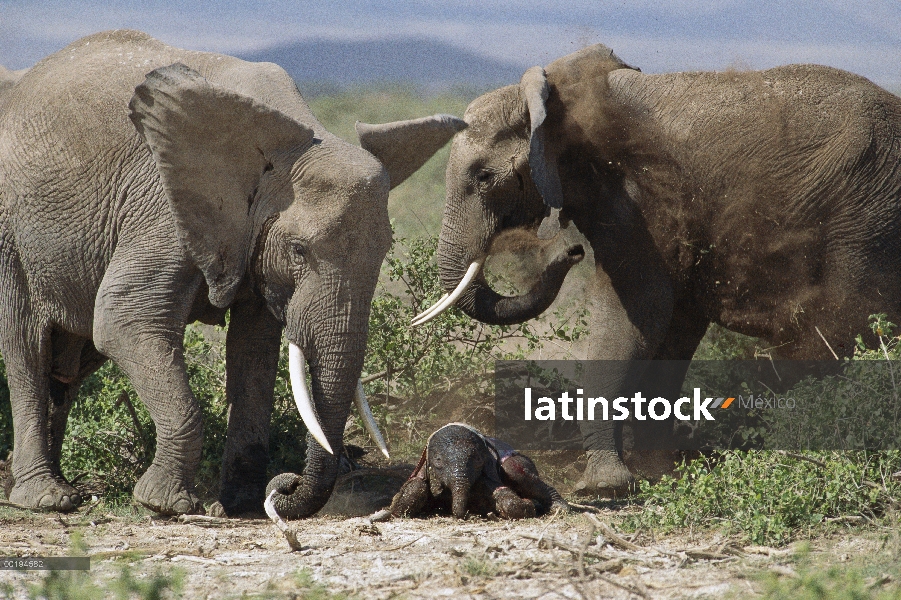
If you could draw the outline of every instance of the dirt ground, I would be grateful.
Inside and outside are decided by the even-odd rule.
[[[866,564],[875,575],[865,584],[871,588],[896,585],[895,575],[880,572],[880,565],[898,564],[898,544],[877,531],[835,534],[810,541],[808,557],[799,563],[798,546],[779,549],[742,545],[711,533],[670,535],[656,540],[646,535],[626,536],[608,528],[622,516],[621,511],[603,510],[594,514],[600,529],[583,514],[560,515],[515,522],[478,519],[458,521],[451,518],[403,519],[372,523],[362,518],[347,519],[320,517],[293,523],[299,534],[302,550],[292,552],[283,536],[269,520],[204,520],[192,523],[135,514],[93,514],[84,509],[71,515],[42,514],[0,507],[0,554],[8,556],[66,556],[79,535],[91,558],[90,580],[101,587],[121,577],[126,566],[136,579],[181,572],[184,598],[325,598],[336,597],[383,598],[713,598],[755,595],[777,580],[805,578],[804,560],[823,570],[831,565]],[[0,596],[27,597],[28,588],[40,583],[46,572],[0,571]]]

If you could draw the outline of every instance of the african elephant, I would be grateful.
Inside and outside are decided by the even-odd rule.
[[[846,357],[853,353],[855,334],[866,332],[868,315],[885,312],[895,321],[901,314],[901,100],[862,77],[824,66],[794,65],[759,71],[695,72],[646,75],[622,62],[610,49],[598,44],[525,72],[519,84],[495,90],[472,101],[464,115],[469,127],[454,138],[447,171],[447,197],[438,251],[441,282],[448,296],[416,320],[423,323],[454,303],[469,316],[487,323],[516,323],[538,316],[556,296],[563,279],[558,258],[528,293],[502,298],[488,286],[479,271],[500,231],[523,228],[546,240],[572,221],[594,250],[595,275],[585,298],[593,303],[589,359],[691,359],[710,322],[764,340],[787,359]],[[607,423],[586,425],[582,432],[589,462],[578,488],[589,493],[627,489],[634,479],[622,461],[621,431]],[[642,390],[672,397],[686,376],[683,368],[671,374],[669,390],[652,390],[645,363],[634,363],[597,385],[596,394],[613,399],[638,382]],[[573,259],[581,257],[581,248],[572,248]],[[647,435],[669,436],[664,429]]]
[[[229,414],[219,499],[228,515],[262,509],[273,393],[283,331],[289,343],[291,379],[295,398],[309,431],[304,479],[290,499],[293,517],[312,515],[327,501],[335,480],[343,431],[353,397],[366,409],[358,381],[364,355],[371,298],[391,237],[387,208],[388,191],[427,160],[461,125],[446,115],[393,124],[388,129],[405,152],[383,161],[327,132],[312,114],[288,74],[273,63],[249,63],[229,56],[176,49],[136,31],[111,31],[84,38],[38,63],[11,89],[0,111],[0,344],[9,379],[14,425],[13,487],[9,500],[20,505],[66,511],[80,504],[79,494],[60,473],[59,454],[68,411],[82,379],[110,358],[125,371],[156,425],[157,449],[153,462],[135,486],[134,499],[162,515],[201,511],[192,486],[201,456],[202,414],[188,384],[183,355],[184,329],[189,322],[222,323],[230,310],[226,349]],[[308,361],[313,399],[305,384]]]
[[[435,510],[449,510],[457,518],[463,518],[468,513],[483,514],[494,512],[502,518],[513,519],[532,517],[546,513],[552,509],[569,510],[569,506],[555,489],[541,480],[534,464],[528,457],[518,453],[506,443],[486,436],[466,424],[450,423],[434,432],[430,437],[418,465],[391,503],[390,510],[393,516],[410,516]]]

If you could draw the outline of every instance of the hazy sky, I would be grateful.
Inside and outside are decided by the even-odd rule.
[[[81,36],[104,29],[123,27],[141,29],[173,45],[230,53],[250,51],[293,40],[315,38],[355,39],[411,36],[436,38],[523,66],[545,63],[589,43],[604,42],[625,60],[648,72],[735,67],[763,68],[791,62],[814,62],[849,69],[895,89],[901,87],[901,0],[787,0],[744,2],[733,0],[567,0],[541,3],[527,0],[356,0],[321,2],[290,0],[183,2],[173,0],[37,1],[0,0],[0,63],[10,68],[23,68]]]

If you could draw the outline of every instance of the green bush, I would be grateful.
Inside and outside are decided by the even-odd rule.
[[[4,460],[10,454],[13,444],[13,436],[12,417],[10,399],[10,394],[7,381],[4,361],[2,356],[0,356],[0,460]]]
[[[397,240],[385,262],[385,281],[380,285],[372,305],[369,340],[364,371],[372,374],[386,372],[386,377],[375,381],[371,386],[373,393],[385,393],[390,386],[392,394],[422,400],[438,388],[448,389],[460,384],[472,385],[484,392],[491,393],[493,361],[524,358],[533,353],[547,341],[571,343],[587,332],[587,311],[583,308],[557,312],[551,320],[555,324],[545,333],[539,320],[508,326],[490,326],[471,319],[458,309],[452,308],[422,327],[410,327],[413,317],[438,301],[444,291],[440,285],[435,255],[437,247],[437,237],[423,239]],[[401,296],[389,290],[393,282],[401,283]]]
[[[716,528],[758,544],[782,544],[831,518],[854,516],[864,521],[881,517],[901,499],[901,484],[890,476],[901,468],[901,453],[896,451],[876,453],[844,452],[792,454],[772,451],[729,451],[718,455],[689,461],[679,466],[675,477],[664,476],[659,482],[644,489],[634,501],[643,505],[644,510],[627,518],[625,525],[632,529],[644,527],[668,531],[685,528]]]

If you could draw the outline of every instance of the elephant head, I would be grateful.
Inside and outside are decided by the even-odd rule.
[[[483,322],[494,324],[519,323],[539,315],[553,302],[570,268],[585,256],[580,245],[570,247],[547,266],[536,284],[522,296],[504,297],[490,289],[480,271],[499,232],[518,227],[536,230],[538,238],[553,238],[565,220],[564,189],[556,166],[562,139],[579,126],[570,119],[572,111],[564,90],[570,81],[590,81],[602,86],[606,74],[613,69],[630,68],[604,46],[596,45],[552,63],[548,68],[534,67],[525,72],[519,84],[499,89],[477,98],[469,105],[464,116],[468,127],[454,138],[447,170],[447,198],[438,250],[438,260],[442,285],[448,293],[439,304],[422,314],[415,323],[424,323],[455,303],[468,315]]]
[[[131,118],[153,155],[183,249],[204,274],[210,304],[223,309],[243,294],[256,295],[284,329],[289,345],[291,383],[297,405],[310,433],[304,474],[274,500],[281,515],[300,518],[315,513],[328,499],[336,478],[343,433],[353,397],[368,414],[358,380],[365,353],[370,305],[382,261],[392,241],[387,206],[389,189],[401,183],[462,126],[457,120],[443,116],[393,124],[394,141],[407,150],[402,154],[375,156],[326,132],[317,121],[303,122],[268,105],[211,82],[181,63],[151,71],[130,102]],[[306,388],[307,365],[311,376],[311,392]]]
[[[486,477],[500,485],[497,462],[482,436],[469,427],[456,424],[450,424],[434,432],[428,442],[426,451],[427,463],[427,479],[431,496],[438,499],[444,492],[451,495],[451,513],[457,518],[463,518],[467,514],[470,503],[472,488],[481,477]]]

